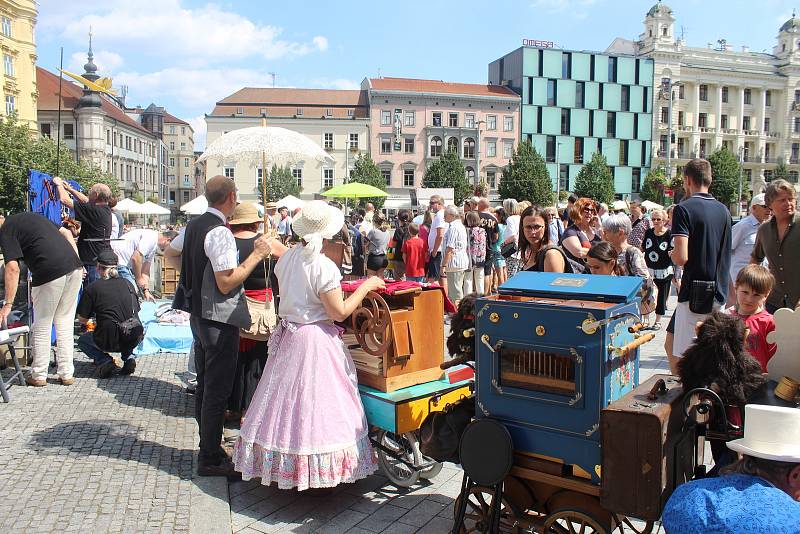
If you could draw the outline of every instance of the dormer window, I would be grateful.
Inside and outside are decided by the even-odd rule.
[[[666,27],[665,26],[662,30],[662,35],[665,37],[669,36],[668,35],[668,28]]]
[[[785,52],[786,50],[786,46],[785,42],[783,43],[782,44],[782,52]]]

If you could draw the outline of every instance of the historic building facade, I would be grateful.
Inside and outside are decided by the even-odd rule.
[[[370,152],[368,97],[364,91],[278,88],[244,88],[218,102],[211,113],[205,116],[207,127],[207,145],[226,133],[236,129],[262,125],[265,119],[267,125],[286,128],[305,135],[333,156],[335,163],[298,162],[290,168],[302,189],[300,196],[304,199],[312,199],[326,189],[341,184],[352,169],[357,156]],[[205,169],[206,179],[218,175],[228,176],[236,180],[241,199],[252,201],[260,199],[261,167],[242,163],[225,165],[209,160]]]
[[[654,143],[653,166],[666,166],[668,153],[673,176],[692,157],[706,157],[724,144],[743,161],[743,191],[760,192],[771,178],[778,163],[782,160],[788,167],[791,181],[797,184],[800,171],[800,20],[793,16],[780,27],[772,53],[751,52],[746,46],[736,51],[723,39],[704,48],[688,46],[682,37],[676,34],[674,12],[660,1],[647,12],[644,22],[644,31],[636,42],[617,38],[608,48],[608,52],[624,52],[654,60],[654,82],[656,89],[652,94],[654,113],[652,133]]]
[[[174,213],[178,213],[182,205],[192,200],[197,196],[195,181],[194,131],[190,124],[166,112],[164,119],[164,133],[163,138],[168,148],[168,182],[169,186],[168,201],[168,206]]]
[[[0,0],[0,45],[4,62],[2,92],[4,105],[0,110],[0,114],[9,115],[16,113],[19,120],[29,125],[31,129],[35,129],[37,124],[37,81],[36,62],[37,58],[34,32],[37,18],[37,3],[32,0]]]
[[[621,197],[638,193],[650,165],[653,79],[653,65],[652,60],[630,56],[561,50],[549,48],[549,43],[537,43],[543,46],[523,46],[491,63],[489,67],[489,83],[507,86],[521,96],[521,139],[530,141],[545,160],[555,189],[567,191],[573,188],[576,175],[596,151],[604,155],[613,172],[616,194]]]

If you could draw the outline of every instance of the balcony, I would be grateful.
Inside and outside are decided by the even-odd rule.
[[[780,138],[780,133],[778,132],[764,132],[763,136],[770,138]]]
[[[739,131],[736,129],[726,128],[722,128],[721,131],[723,135],[738,135]]]
[[[706,127],[700,127],[699,130],[701,134],[715,134],[716,132],[716,128]]]
[[[759,130],[745,130],[744,133],[745,136],[749,136],[756,137],[760,136],[760,134]]]
[[[796,156],[790,157],[789,164],[794,164],[792,165],[800,164],[800,157]]]
[[[746,163],[760,163],[762,159],[758,156],[752,156],[748,155],[743,158],[743,162]]]
[[[692,126],[686,125],[682,125],[684,126],[678,126],[677,131],[682,132],[688,132],[690,133],[694,131],[694,129]]]
[[[781,158],[775,157],[769,156],[771,157],[765,157],[763,158],[763,162],[767,164],[778,164]]]

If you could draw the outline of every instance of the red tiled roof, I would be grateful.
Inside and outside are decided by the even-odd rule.
[[[59,76],[37,66],[37,88],[39,94],[37,104],[39,110],[55,111],[59,109]],[[61,103],[61,110],[73,110],[77,105],[79,100],[83,94],[83,88],[65,78],[62,80]],[[101,109],[110,117],[152,136],[154,135],[135,120],[128,116],[124,111],[101,96]]]
[[[217,105],[232,104],[271,105],[286,105],[290,106],[303,105],[332,106],[368,106],[366,94],[360,90],[299,89],[295,88],[260,88],[246,87],[216,103]]]
[[[164,123],[175,123],[189,126],[191,125],[187,122],[183,120],[178,118],[171,114],[167,112],[165,112],[164,119]]]
[[[430,93],[474,95],[478,96],[509,97],[520,98],[517,94],[508,87],[496,85],[473,84],[446,82],[438,80],[403,78],[384,77],[380,78],[370,78],[371,88],[378,90]]]

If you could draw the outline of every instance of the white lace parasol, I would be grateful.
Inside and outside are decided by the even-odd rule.
[[[317,144],[304,135],[288,129],[277,127],[262,126],[246,128],[230,131],[211,143],[197,161],[213,160],[221,163],[232,162],[259,165],[263,160],[269,165],[287,166],[300,162],[311,162],[311,161],[332,163],[336,160]]]

